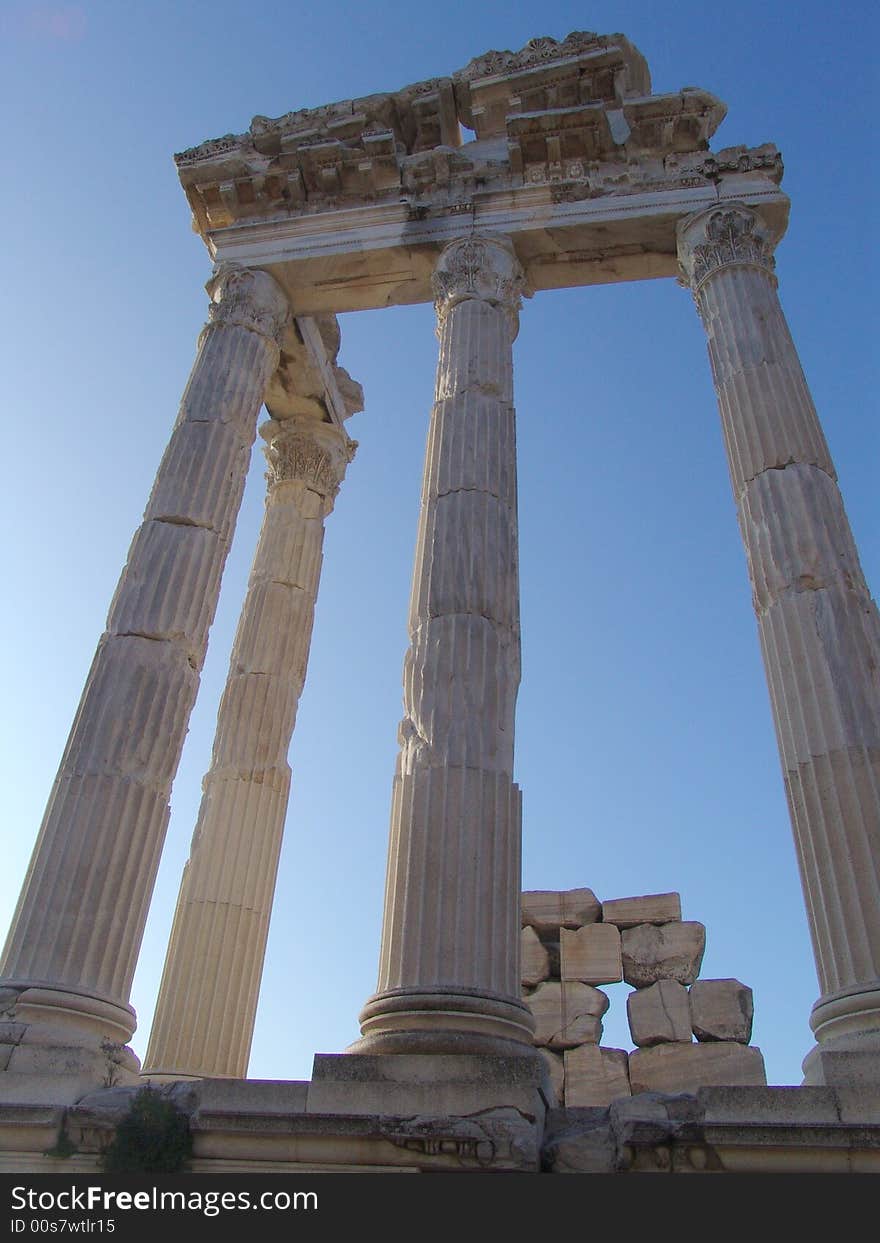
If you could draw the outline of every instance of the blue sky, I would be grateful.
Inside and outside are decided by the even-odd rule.
[[[7,122],[7,186],[2,201],[5,295],[0,304],[7,474],[2,496],[5,686],[0,753],[5,809],[0,924],[10,916],[107,607],[172,424],[205,313],[209,260],[191,225],[170,155],[207,138],[245,130],[252,119],[448,74],[489,48],[519,48],[533,35],[623,31],[647,57],[657,93],[695,85],[716,93],[730,109],[712,147],[775,141],[784,155],[792,224],[777,253],[780,292],[832,451],[869,584],[880,580],[876,479],[876,170],[868,128],[876,104],[876,6],[741,2],[735,9],[698,3],[400,4],[42,3],[8,0],[0,13],[0,93]],[[523,674],[517,717],[517,778],[524,792],[524,887],[593,887],[601,899],[678,889],[685,915],[708,925],[705,977],[735,976],[755,989],[756,1031],[772,1083],[797,1083],[817,989],[746,574],[701,326],[688,293],[669,281],[541,293],[525,305],[515,353],[520,482]],[[250,1073],[259,1078],[308,1078],[313,1053],[340,1051],[357,1036],[357,1011],[375,987],[390,793],[420,478],[437,350],[430,307],[343,316],[341,361],[364,386],[367,408],[348,425],[361,445],[329,523],[309,673],[291,753],[294,783]],[[133,1046],[143,1054],[182,865],[196,816],[228,655],[260,519],[264,482],[256,454],[173,800],[173,814],[132,999],[141,1019]],[[629,1048],[622,987],[614,988],[604,1043]]]

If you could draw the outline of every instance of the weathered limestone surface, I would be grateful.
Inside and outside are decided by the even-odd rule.
[[[355,447],[341,427],[315,419],[300,418],[268,423],[263,429],[269,472],[265,515],[232,652],[228,679],[219,710],[212,766],[205,778],[202,803],[180,891],[144,1069],[151,1077],[242,1076],[246,1075],[290,785],[287,755],[306,672],[321,565],[324,525]]]
[[[361,1012],[361,1052],[460,1051],[531,1053],[531,1018],[520,998],[520,794],[513,780],[514,711],[520,673],[515,430],[512,400],[512,344],[517,328],[523,274],[507,240],[473,237],[444,249],[434,276],[440,355],[426,458],[409,621],[410,645],[404,667],[404,714],[394,786],[378,991]]]
[[[520,935],[521,945],[521,980],[523,985],[527,987],[535,987],[543,981],[548,979],[550,974],[550,956],[547,949],[541,942],[533,927],[524,927]]]
[[[602,1029],[601,1018],[609,1007],[608,996],[597,989],[582,983],[549,981],[542,984],[526,998],[535,1020],[534,1044],[562,1050],[587,1042],[599,1043]]]
[[[567,1050],[564,1054],[565,1076],[565,1107],[602,1107],[610,1105],[613,1100],[630,1094],[630,1085],[627,1054],[624,1050],[601,1047],[596,1044],[586,1044]]]
[[[689,992],[693,1032],[698,1041],[735,1041],[747,1044],[751,1037],[754,1008],[752,990],[735,979],[697,980]]]
[[[684,985],[691,985],[698,975],[705,947],[705,926],[692,920],[661,925],[644,924],[622,931],[623,978],[636,988],[645,988],[663,979],[675,980]]]
[[[679,223],[679,257],[705,327],[750,578],[821,990],[811,1021],[821,1047],[874,1050],[880,1081],[880,619],[865,583],[828,450],[777,295],[772,253],[776,237],[760,215],[742,204],[731,203]]]
[[[518,1111],[532,1118],[541,1117],[547,1102],[548,1070],[539,1052],[531,1058],[458,1054],[425,1056],[419,1054],[390,1056],[347,1053],[340,1055],[316,1055],[307,1100],[307,1111],[312,1114],[390,1114],[438,1116],[464,1116],[490,1110]]]
[[[546,1047],[540,1049],[541,1056],[547,1066],[550,1076],[550,1080],[556,1104],[560,1105],[564,1104],[565,1063],[563,1054],[554,1052]]]
[[[562,980],[579,980],[591,984],[611,983],[622,980],[621,935],[615,925],[595,923],[576,930],[560,929],[560,954],[561,976]]]
[[[196,692],[223,568],[240,501],[258,412],[268,380],[277,364],[281,335],[288,316],[287,302],[270,275],[225,266],[210,281],[211,313],[140,531],[135,535],[88,678],[52,793],[0,966],[4,984],[20,988],[15,1017],[28,1025],[25,1044],[36,1030],[57,1029],[59,1047],[76,1040],[70,1032],[88,1033],[88,1040],[126,1041],[135,1028],[129,992],[169,814],[169,793]]]
[[[533,927],[540,937],[558,939],[560,928],[576,928],[593,923],[599,919],[602,908],[591,889],[583,888],[565,891],[524,891],[522,895],[522,924]]]
[[[692,1030],[691,1011],[688,992],[680,983],[671,979],[662,979],[649,987],[637,990],[627,996],[627,1014],[633,1042],[641,1048],[669,1042],[690,1042]]]
[[[667,893],[612,900],[602,903],[602,918],[603,922],[615,925],[622,929],[645,923],[659,924],[681,920],[681,906],[679,893]]]
[[[878,1100],[876,1090],[855,1092],[851,1089],[801,1088],[768,1088],[764,1086],[705,1086],[690,1094],[649,1092],[616,1099],[607,1110],[567,1108],[555,1110],[548,1117],[542,1154],[543,1168],[553,1173],[684,1173],[864,1173],[880,1171],[880,1151],[877,1147]]]
[[[629,1070],[632,1093],[653,1092],[692,1092],[701,1086],[746,1085],[764,1085],[766,1080],[762,1054],[758,1048],[731,1042],[698,1043],[667,1043],[637,1050],[629,1055]]]

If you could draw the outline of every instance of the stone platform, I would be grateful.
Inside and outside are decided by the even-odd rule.
[[[311,1082],[211,1079],[164,1084],[155,1089],[187,1116],[193,1140],[193,1173],[300,1173],[331,1172],[400,1173],[457,1172],[569,1173],[880,1172],[880,1090],[839,1087],[709,1087],[674,1095],[651,1092],[618,1098],[605,1108],[552,1108],[541,1064],[522,1059],[409,1055],[382,1058],[318,1055]],[[113,1087],[91,1091],[73,1104],[0,1104],[0,1173],[87,1173],[101,1170],[101,1156],[139,1088]]]

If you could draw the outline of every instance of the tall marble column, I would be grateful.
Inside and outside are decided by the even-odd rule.
[[[519,996],[520,792],[513,780],[514,709],[520,674],[515,426],[512,399],[512,343],[516,334],[523,275],[508,240],[494,236],[452,242],[442,251],[433,280],[440,346],[435,398],[428,440],[409,620],[410,645],[404,668],[404,712],[392,801],[390,840],[378,989],[361,1014],[362,1038],[351,1051],[370,1053],[421,1052],[529,1052],[533,1024]]]
[[[777,295],[771,236],[757,213],[740,204],[726,204],[680,222],[679,257],[705,327],[756,612],[821,992],[810,1019],[819,1044],[804,1064],[808,1082],[825,1081],[822,1052],[868,1052],[867,1071],[880,1079],[880,622],[861,569],[827,447]]]
[[[0,970],[8,1016],[25,1028],[8,1066],[13,1072],[30,1038],[45,1044],[57,1029],[59,1045],[128,1041],[136,1025],[129,994],[169,814],[169,795],[197,688],[223,569],[237,515],[264,390],[276,366],[289,307],[279,287],[268,274],[224,264],[209,283],[210,311],[171,439],[160,466],[142,524],[134,537],[69,737],[7,941]]]
[[[322,558],[324,525],[356,445],[343,430],[315,419],[299,418],[265,424],[268,487],[265,515],[231,657],[229,675],[219,711],[211,768],[204,780],[204,794],[180,893],[144,1069],[152,1077],[242,1077],[246,1076],[291,777],[287,756],[306,672]]]

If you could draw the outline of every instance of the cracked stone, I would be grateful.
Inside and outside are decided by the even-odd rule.
[[[556,1103],[561,1106],[564,1102],[564,1089],[565,1069],[563,1055],[553,1052],[547,1048],[542,1048],[540,1052],[549,1069],[551,1082],[556,1098]]]
[[[547,1046],[555,1050],[562,1050],[586,1043],[598,1043],[601,1037],[602,1027],[601,1017],[608,1008],[609,999],[603,992],[584,983],[548,981],[540,985],[526,1000],[536,1020],[534,1043],[539,1046]]]
[[[544,1168],[555,1174],[578,1173],[615,1173],[618,1168],[618,1146],[606,1111],[566,1109],[551,1114],[550,1124],[543,1151]]]
[[[651,986],[631,993],[627,998],[627,1012],[633,1043],[641,1048],[669,1042],[691,1042],[691,1013],[687,989],[675,980],[663,979]]]
[[[619,1097],[631,1095],[628,1067],[628,1054],[622,1049],[602,1048],[594,1044],[586,1044],[564,1052],[565,1076],[565,1107],[606,1107]]]
[[[565,891],[525,891],[522,895],[522,924],[533,927],[541,938],[558,939],[560,927],[575,928],[596,922],[601,915],[601,905],[591,889],[582,888]]]
[[[690,989],[690,1003],[692,1015],[692,1029],[698,1041],[734,1041],[747,1045],[751,1037],[754,1008],[752,990],[735,979],[717,979],[713,980],[698,980]]]
[[[534,987],[550,977],[550,956],[547,949],[541,942],[533,927],[526,926],[521,933],[521,976],[522,984],[527,987]]]
[[[0,1015],[11,1015],[17,1003],[21,990],[13,988],[4,987],[0,989]]]

